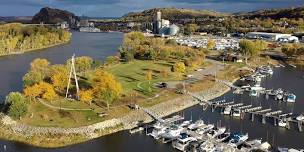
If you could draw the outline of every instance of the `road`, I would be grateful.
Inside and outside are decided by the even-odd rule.
[[[193,71],[195,72],[191,73],[192,77],[190,78],[188,78],[183,81],[171,81],[165,82],[168,84],[168,88],[176,88],[177,83],[178,84],[181,84],[185,82],[186,85],[203,79],[209,75],[214,75],[221,70],[225,69],[224,68],[224,64],[221,62],[214,60],[210,59],[206,59],[205,62],[207,62],[211,63],[211,65],[205,68],[204,68],[200,71]]]

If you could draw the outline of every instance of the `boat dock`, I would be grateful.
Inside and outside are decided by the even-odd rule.
[[[268,119],[272,119],[273,121],[274,126],[276,126],[278,125],[278,121],[284,118],[287,122],[287,124],[286,128],[289,129],[290,129],[290,125],[289,124],[290,122],[295,123],[296,123],[299,131],[303,131],[302,126],[303,128],[304,122],[293,119],[291,119],[292,113],[283,113],[283,111],[279,110],[274,110],[270,108],[265,109],[264,110],[262,106],[258,106],[254,107],[253,105],[245,105],[242,103],[235,103],[235,101],[228,102],[226,100],[222,100],[218,101],[208,102],[211,107],[213,113],[214,112],[216,108],[220,108],[221,110],[229,106],[232,107],[232,112],[234,108],[235,109],[239,109],[241,111],[240,118],[243,119],[246,113],[251,115],[251,121],[254,122],[255,117],[258,116],[261,118],[262,124],[266,124],[266,120]]]

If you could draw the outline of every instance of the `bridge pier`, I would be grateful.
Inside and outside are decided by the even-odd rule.
[[[286,128],[289,129],[290,129],[290,123],[287,119],[286,121]]]
[[[251,115],[251,121],[254,122],[254,120],[255,114],[253,112]]]
[[[298,121],[298,128],[301,133],[303,131],[302,128],[303,123],[300,121]]]
[[[262,115],[262,124],[266,124],[266,116],[264,115]]]
[[[211,107],[212,112],[215,112],[215,106],[213,104]]]

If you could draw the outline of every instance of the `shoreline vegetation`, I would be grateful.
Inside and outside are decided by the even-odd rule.
[[[218,61],[205,60],[205,56],[209,50],[192,48],[178,45],[173,41],[156,38],[147,38],[137,31],[125,35],[124,42],[119,50],[120,56],[109,56],[103,64],[88,57],[75,57],[75,67],[78,74],[80,90],[79,101],[64,98],[66,87],[71,60],[68,60],[66,64],[52,65],[45,59],[35,59],[31,64],[31,68],[23,78],[25,88],[22,93],[12,92],[6,98],[6,112],[8,116],[4,114],[0,116],[1,120],[0,138],[11,141],[20,142],[39,147],[53,148],[62,147],[83,142],[116,132],[131,129],[137,126],[138,122],[150,123],[152,119],[141,110],[132,110],[126,105],[137,104],[148,109],[161,118],[178,112],[199,103],[190,96],[176,93],[182,89],[180,85],[187,74],[198,75],[198,81],[194,84],[186,84],[186,89],[209,100],[216,98],[228,92],[230,88],[215,81],[211,73],[217,72],[217,79],[224,79],[233,82],[237,81],[244,71],[246,64],[228,62],[224,64]],[[252,52],[259,47],[250,45],[246,42],[242,46],[249,59],[249,51],[252,56],[247,65],[253,69],[262,64],[270,64],[273,60],[266,57],[257,57],[258,52]],[[93,109],[90,111],[67,111],[49,108],[62,106],[68,109],[78,108],[85,109]],[[168,88],[162,89],[155,87],[155,83],[168,82]],[[76,85],[71,85],[72,98],[76,97]],[[210,72],[194,74],[198,68],[202,68]],[[52,106],[48,107],[39,102],[40,100]],[[121,70],[129,69],[122,74]]]
[[[9,54],[0,54],[0,57],[3,57],[13,55],[17,55],[24,54],[24,53],[37,51],[50,48],[63,45],[70,43],[70,39],[69,41],[61,42],[54,44],[49,45],[38,48],[29,49],[25,50],[20,50],[13,52],[12,52]]]
[[[10,24],[6,24],[0,25],[0,57],[9,55],[20,54],[27,52],[48,48],[64,44],[70,42],[71,38],[71,33],[62,29],[58,29],[50,27],[44,26],[26,25],[18,23],[8,23]]]

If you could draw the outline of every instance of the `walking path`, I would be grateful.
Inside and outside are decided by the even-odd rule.
[[[167,82],[168,86],[168,88],[176,88],[176,85],[179,84],[185,83],[186,85],[188,84],[195,83],[197,81],[201,80],[207,76],[210,75],[216,75],[219,71],[224,69],[224,64],[218,61],[213,60],[209,59],[206,59],[206,61],[212,64],[212,65],[205,68],[200,71],[194,71],[194,72],[190,74],[193,75],[192,77],[187,79],[188,80],[173,81],[169,81]]]

